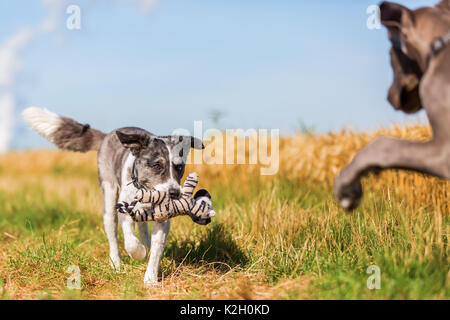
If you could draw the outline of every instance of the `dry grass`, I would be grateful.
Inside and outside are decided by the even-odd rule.
[[[448,213],[448,183],[418,174],[391,171],[365,180],[365,196],[363,206],[353,214],[345,214],[334,202],[331,186],[336,174],[360,148],[381,134],[423,141],[431,136],[429,128],[421,126],[398,127],[371,133],[356,133],[345,131],[335,134],[283,137],[280,142],[280,169],[276,176],[260,176],[258,166],[242,165],[189,165],[186,172],[197,171],[200,176],[200,187],[208,188],[213,196],[218,215],[212,224],[206,227],[193,225],[188,217],[174,218],[162,267],[163,286],[147,290],[141,285],[146,266],[144,262],[131,261],[124,252],[124,269],[119,273],[112,272],[108,264],[108,245],[102,226],[100,193],[97,184],[95,153],[83,154],[54,151],[15,152],[0,155],[0,297],[18,299],[74,298],[93,299],[223,299],[381,298],[444,299],[449,298],[448,243],[449,224]],[[383,290],[369,291],[365,285],[365,270],[371,263],[381,266]],[[83,289],[79,291],[66,290],[67,267],[73,264],[81,266]]]

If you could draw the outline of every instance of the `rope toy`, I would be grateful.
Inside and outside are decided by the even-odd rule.
[[[128,214],[135,222],[155,221],[162,222],[180,215],[189,215],[194,222],[203,225],[211,223],[211,217],[215,216],[216,214],[212,207],[211,197],[208,191],[201,189],[192,197],[193,192],[198,183],[198,174],[192,172],[186,179],[181,190],[181,194],[179,199],[171,199],[168,193],[155,190],[147,190],[143,188],[138,189],[134,199],[130,204],[124,201],[117,204],[116,207],[119,213]]]

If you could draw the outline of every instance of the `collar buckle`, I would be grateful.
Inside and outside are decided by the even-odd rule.
[[[133,164],[131,172],[131,180],[128,184],[128,185],[133,184],[136,189],[146,189],[141,185],[140,185],[139,181],[138,176],[136,173],[136,158]]]
[[[441,37],[439,37],[433,40],[433,41],[431,44],[431,53],[433,57],[437,56],[441,51],[445,49],[450,42],[450,32],[447,33],[447,34]]]
[[[437,56],[446,46],[448,44],[444,41],[443,37],[438,37],[432,42],[431,47],[431,51],[433,56]]]

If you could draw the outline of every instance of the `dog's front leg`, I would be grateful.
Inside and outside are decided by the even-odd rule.
[[[137,260],[143,260],[147,257],[147,252],[146,248],[139,240],[136,236],[135,227],[135,223],[129,215],[121,213],[118,213],[119,219],[122,229],[124,236],[124,242],[126,251],[132,259]],[[134,198],[136,190],[131,186],[126,186],[122,188],[119,198],[120,203],[124,201],[130,203]]]
[[[371,172],[377,172],[387,169],[404,169],[424,173],[443,178],[450,179],[450,166],[449,162],[450,150],[450,145],[446,144],[442,141],[432,140],[424,143],[390,138],[379,138],[360,151],[348,166],[341,171],[335,181],[335,195],[342,207],[348,210],[352,210],[358,207],[362,196],[361,178]]]
[[[141,241],[146,247],[148,251],[150,250],[151,242],[150,236],[148,230],[148,223],[146,222],[139,222],[138,224],[138,228]]]
[[[146,248],[139,240],[136,236],[135,231],[135,223],[130,216],[125,214],[119,213],[119,218],[124,236],[124,241],[125,249],[131,258],[135,260],[143,260],[147,257],[147,252]]]
[[[159,268],[168,235],[170,230],[170,220],[163,222],[153,222],[153,228],[151,240],[151,248],[149,262],[144,278],[144,284],[147,286],[151,286],[157,284],[158,280],[158,276]]]

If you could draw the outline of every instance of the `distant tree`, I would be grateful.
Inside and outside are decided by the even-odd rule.
[[[211,109],[209,112],[209,116],[212,122],[213,122],[216,127],[218,127],[221,121],[224,117],[225,116],[225,112],[219,109]]]
[[[298,119],[298,126],[300,133],[304,134],[305,135],[314,135],[316,132],[316,127],[313,125],[307,125],[302,119]]]

